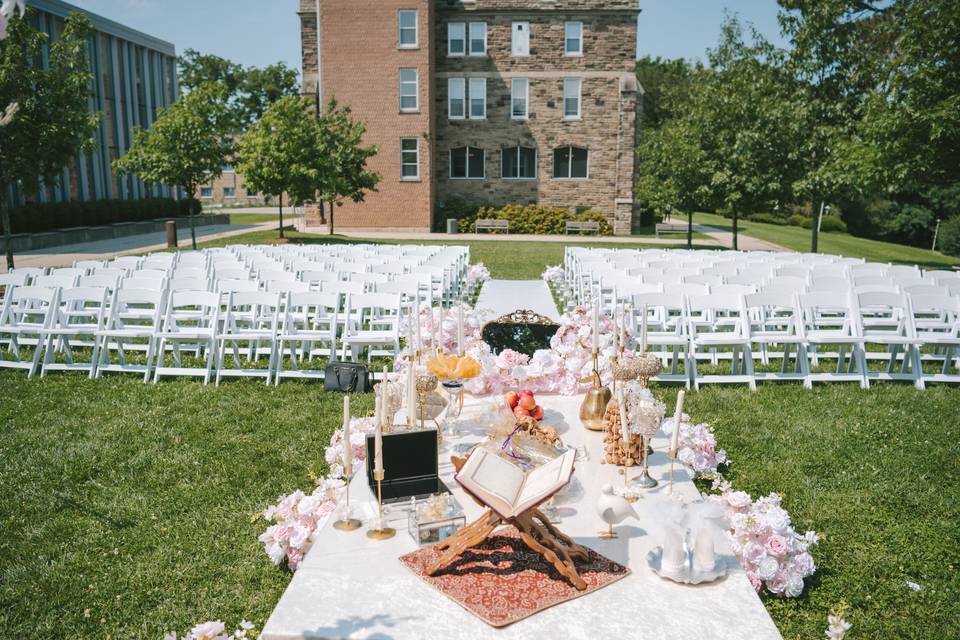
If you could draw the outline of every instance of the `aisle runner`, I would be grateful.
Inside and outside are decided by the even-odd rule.
[[[491,310],[495,316],[499,316],[510,313],[519,309],[527,309],[557,321],[560,315],[555,306],[550,290],[543,280],[489,280],[483,286],[476,305],[478,309]]]

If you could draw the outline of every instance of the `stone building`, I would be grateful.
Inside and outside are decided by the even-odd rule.
[[[215,205],[230,207],[231,206],[242,206],[257,207],[276,203],[276,198],[268,196],[255,190],[247,188],[244,176],[236,172],[231,163],[223,165],[223,173],[213,181],[197,188],[195,196],[204,206]]]
[[[95,135],[96,147],[88,153],[79,153],[72,164],[63,168],[59,180],[46,185],[37,194],[23,193],[12,185],[4,195],[11,207],[30,202],[59,202],[73,200],[122,199],[139,199],[153,197],[174,197],[174,188],[162,185],[146,185],[135,176],[114,174],[110,163],[129,149],[133,127],[151,127],[159,108],[169,106],[178,96],[175,45],[59,0],[27,0],[28,17],[34,27],[48,35],[52,42],[64,27],[64,20],[71,12],[82,12],[90,17],[95,32],[91,37],[88,48],[90,69],[94,77],[91,87],[90,109],[99,115],[100,125]],[[48,44],[44,44],[40,64],[46,65]]]
[[[339,226],[428,229],[446,198],[458,197],[472,203],[500,205],[533,203],[603,211],[618,233],[630,233],[634,218],[633,195],[638,100],[641,94],[634,73],[637,32],[638,0],[300,0],[304,93],[324,103],[332,97],[347,105],[368,125],[367,141],[380,147],[370,166],[383,176],[378,192],[369,195],[365,203],[346,205],[336,213]]]

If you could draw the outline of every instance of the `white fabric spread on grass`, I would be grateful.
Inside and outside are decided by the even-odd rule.
[[[489,280],[484,285],[479,296],[476,306],[479,310],[491,311],[493,315],[498,317],[520,309],[530,310],[554,320],[559,320],[559,315],[548,287],[543,280]]]

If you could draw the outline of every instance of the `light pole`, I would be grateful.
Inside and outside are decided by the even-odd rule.
[[[935,251],[937,244],[938,233],[941,221],[938,217],[936,224],[931,250]]]

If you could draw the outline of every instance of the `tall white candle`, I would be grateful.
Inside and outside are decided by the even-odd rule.
[[[614,320],[613,343],[614,355],[618,355],[620,348],[620,323],[618,320],[618,315],[622,320],[622,314],[618,314],[619,305],[615,304],[614,309],[613,322]]]
[[[632,312],[628,310],[627,304],[624,304],[622,308],[620,331],[621,331],[620,346],[621,350],[626,350],[627,346],[627,315]]]
[[[407,417],[407,425],[412,428],[415,423],[415,414],[416,400],[414,363],[411,359],[408,364],[406,393]]]
[[[670,451],[672,456],[675,456],[678,448],[678,442],[680,429],[680,425],[683,413],[683,407],[685,395],[685,390],[681,390],[678,392],[676,408],[674,419],[674,430],[671,439],[671,447]]]
[[[617,403],[620,414],[621,426],[621,438],[625,444],[629,444],[630,438],[630,428],[627,409],[625,405],[625,396],[623,388],[623,383],[617,387]]]
[[[421,323],[419,296],[416,296],[415,299],[413,320],[415,328],[415,341],[414,350],[415,352],[423,350],[422,349]]]
[[[378,424],[385,424],[389,418],[388,413],[388,369],[386,365],[383,368],[383,380],[380,389],[380,420],[378,420]]]
[[[382,424],[378,423],[376,426],[375,435],[374,469],[379,476],[383,471],[382,437]]]
[[[350,428],[350,399],[348,395],[344,395],[343,402],[343,464],[346,475],[349,475],[352,470],[352,460],[353,462]]]
[[[599,309],[600,301],[599,297],[595,297],[593,305],[592,330],[592,347],[594,352],[599,352]]]
[[[465,351],[464,324],[464,316],[462,300],[458,305],[458,355],[462,355]]]
[[[443,342],[443,328],[444,312],[442,306],[437,307],[436,339],[435,346],[438,353],[444,353]]]
[[[648,308],[645,303],[642,308],[641,330],[640,343],[640,353],[642,354],[646,352],[647,348],[647,328],[648,320],[647,316],[648,312]]]

